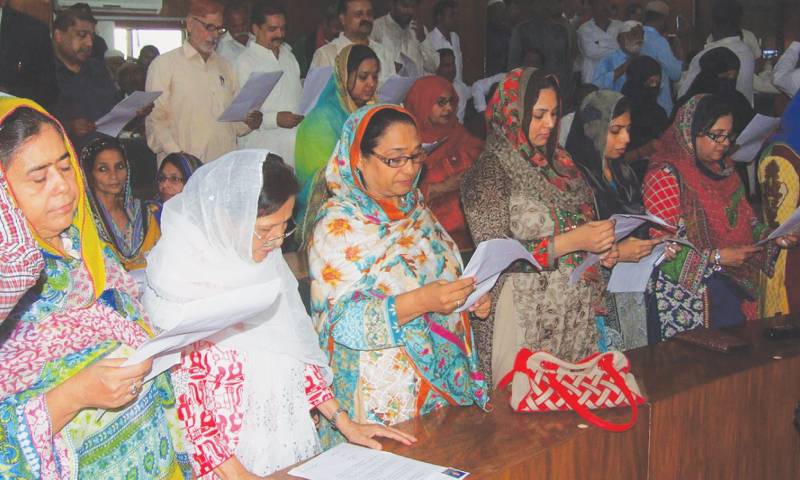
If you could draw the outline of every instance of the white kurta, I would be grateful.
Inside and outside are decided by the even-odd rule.
[[[244,84],[252,72],[269,72],[282,71],[283,75],[260,109],[264,118],[260,128],[238,139],[238,148],[264,148],[282,157],[286,163],[294,167],[294,152],[297,127],[290,129],[279,127],[277,123],[277,113],[286,111],[297,113],[302,92],[300,77],[300,68],[290,46],[285,43],[281,46],[278,57],[269,49],[262,46],[256,42],[251,42],[247,48],[238,58],[234,66],[240,83]]]
[[[404,28],[399,25],[389,14],[375,20],[370,38],[384,46],[393,58],[399,59],[401,53],[405,55],[416,64],[420,72],[423,70],[423,60],[421,42],[417,39],[415,31],[410,24]]]
[[[332,41],[316,50],[313,56],[311,64],[312,67],[320,67],[329,66],[335,68],[335,59],[339,52],[347,46],[354,43],[343,34],[345,33],[341,33],[338,37]],[[376,54],[380,63],[379,85],[382,85],[391,75],[396,73],[396,68],[395,63],[399,60],[393,57],[387,48],[378,42],[370,40],[368,45]]]
[[[255,38],[253,34],[248,34],[248,41],[247,45],[243,45],[234,39],[229,32],[222,36],[217,44],[216,53],[227,60],[232,65],[234,64],[240,54],[241,55],[249,45],[255,43]]]
[[[463,82],[463,57],[460,45],[460,36],[455,32],[450,32],[450,39],[446,38],[438,28],[434,28],[426,37],[425,41],[422,44],[422,50],[424,58],[424,68],[426,73],[435,74],[439,64],[439,59],[438,50],[445,49],[449,49],[453,50],[455,56],[456,70],[456,82]]]
[[[617,20],[611,20],[607,30],[603,30],[595,23],[594,19],[590,19],[578,28],[579,47],[582,60],[581,70],[583,83],[592,83],[595,66],[606,56],[619,48],[617,41],[618,30],[623,23]],[[544,52],[545,55],[549,52]]]

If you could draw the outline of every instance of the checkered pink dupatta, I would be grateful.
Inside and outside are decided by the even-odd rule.
[[[503,378],[497,388],[502,389],[511,384],[511,408],[519,412],[534,412],[574,410],[585,420],[603,429],[618,432],[627,430],[635,424],[638,414],[638,405],[645,401],[630,370],[630,363],[623,353],[616,351],[594,354],[577,363],[566,362],[544,351],[533,351],[523,348],[518,352],[513,369]],[[615,424],[596,415],[590,410],[631,406],[631,419],[623,424]]]

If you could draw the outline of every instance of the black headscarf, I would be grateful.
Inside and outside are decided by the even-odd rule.
[[[736,79],[720,78],[721,74],[733,70],[740,71],[740,61],[734,52],[725,47],[718,47],[708,51],[701,57],[699,62],[701,70],[695,78],[687,92],[676,103],[674,108],[675,112],[690,99],[694,96],[700,94],[711,94],[720,96],[732,107],[734,118],[734,133],[739,134],[755,116],[755,112],[749,102],[736,88]]]
[[[631,141],[628,147],[629,150],[636,149],[655,139],[659,138],[669,125],[668,115],[657,102],[660,89],[660,86],[652,87],[645,85],[648,79],[657,75],[662,76],[660,64],[651,57],[642,55],[633,60],[626,70],[626,81],[621,91],[629,100],[631,107]]]
[[[618,104],[626,98],[619,93],[606,90],[591,93],[585,98],[576,113],[566,144],[566,149],[583,172],[587,180],[593,189],[599,218],[606,219],[615,214],[641,214],[645,211],[642,198],[640,182],[633,171],[623,158],[607,162],[605,152],[608,130]],[[603,169],[606,162],[612,173],[613,184],[605,179]]]

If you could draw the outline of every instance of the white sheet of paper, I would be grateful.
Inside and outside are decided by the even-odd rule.
[[[221,122],[240,122],[244,121],[249,113],[260,108],[275,86],[282,76],[284,71],[276,71],[272,72],[252,72],[247,81],[233,100],[231,104],[217,120]]]
[[[411,60],[408,56],[401,52],[400,55],[400,62],[402,66],[399,72],[399,75],[405,77],[417,79],[423,75],[416,63]]]
[[[447,137],[447,136],[444,137],[431,143],[424,143],[422,144],[422,148],[427,154],[431,154],[434,151],[446,141]]]
[[[138,112],[152,103],[163,93],[159,91],[153,92],[148,92],[136,91],[115,105],[112,110],[95,122],[97,131],[112,137],[117,137],[126,124],[135,118]]]
[[[377,94],[378,100],[385,103],[398,104],[402,103],[411,87],[416,80],[415,78],[404,77],[399,75],[391,75],[380,88]]]
[[[517,260],[524,260],[530,263],[540,271],[542,266],[536,261],[531,253],[517,240],[509,239],[492,239],[479,244],[464,271],[461,278],[470,277],[475,277],[477,282],[475,291],[465,300],[464,305],[455,311],[460,312],[466,310],[479,300],[481,296],[489,292],[505,269]]]
[[[150,358],[154,358],[152,369],[144,381],[151,379],[179,362],[181,349],[250,318],[257,313],[266,310],[276,301],[281,290],[281,279],[276,279],[269,282],[253,285],[240,290],[186,303],[182,307],[179,322],[172,328],[161,333],[143,344],[129,357],[124,366],[136,364]],[[253,299],[248,303],[242,303],[239,299],[243,297]],[[242,295],[243,291],[250,294]],[[239,300],[234,303],[233,298]]]
[[[772,240],[794,232],[800,228],[800,207],[798,207],[790,216],[789,218],[770,233],[768,237],[756,243],[756,247],[762,245]]]
[[[657,262],[663,255],[667,245],[663,243],[656,246],[647,257],[642,258],[639,262],[621,262],[616,264],[612,270],[610,278],[608,283],[607,290],[612,293],[635,292],[644,292],[648,281]]]
[[[333,68],[329,66],[324,67],[312,67],[308,72],[304,81],[302,95],[300,100],[297,114],[305,116],[315,107],[322,92],[333,74]]]
[[[737,162],[749,162],[753,161],[761,148],[765,140],[773,134],[780,124],[781,119],[779,118],[757,114],[745,128],[738,137],[735,145],[739,145],[739,149],[730,157]]]
[[[370,449],[347,443],[342,443],[295,468],[289,471],[289,475],[311,480],[422,480],[455,479],[465,478],[469,475],[466,471],[460,475],[446,474],[447,468],[415,460],[384,451]]]

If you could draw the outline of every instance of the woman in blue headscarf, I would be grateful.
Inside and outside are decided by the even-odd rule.
[[[786,220],[800,204],[800,95],[796,95],[782,116],[781,132],[772,138],[770,143],[764,151],[758,164],[758,176],[762,198],[763,222],[771,228],[775,228]],[[779,313],[800,312],[800,276],[786,274],[791,271],[797,272],[800,267],[800,251],[796,249],[781,250],[775,269],[775,273],[772,278],[763,277],[761,316],[771,316]]]

